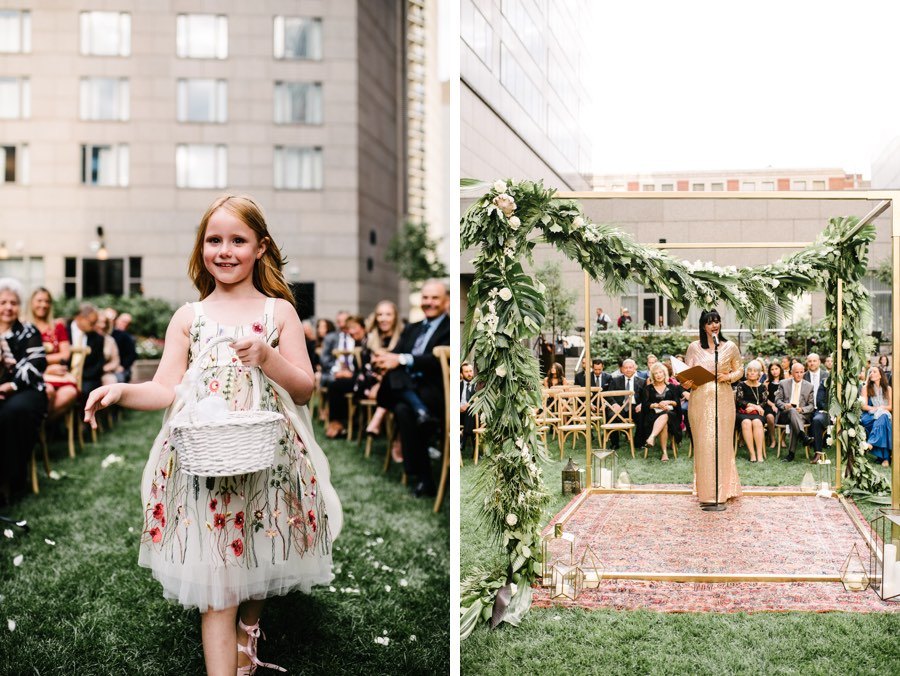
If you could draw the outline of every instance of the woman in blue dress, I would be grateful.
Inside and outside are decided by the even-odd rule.
[[[890,465],[892,438],[892,422],[890,404],[892,398],[891,387],[887,383],[883,370],[878,366],[873,366],[869,370],[866,382],[862,390],[862,411],[861,422],[866,430],[868,443],[872,445],[872,454],[886,467]]]

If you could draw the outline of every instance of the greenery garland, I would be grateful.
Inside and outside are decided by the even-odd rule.
[[[533,248],[540,242],[551,243],[613,293],[621,292],[629,281],[658,290],[677,311],[693,305],[709,308],[722,301],[734,308],[741,321],[754,326],[774,321],[799,293],[825,287],[829,317],[836,314],[836,279],[844,279],[844,312],[841,381],[831,378],[831,413],[841,419],[840,441],[847,458],[848,487],[873,493],[888,487],[866,462],[857,377],[863,363],[866,345],[862,327],[872,308],[860,279],[865,272],[868,248],[876,230],[870,225],[857,229],[858,218],[833,219],[813,245],[774,263],[755,267],[718,267],[708,263],[679,261],[657,248],[642,246],[613,226],[591,223],[574,200],[557,199],[541,182],[498,180],[461,218],[461,248],[477,250],[463,338],[464,353],[473,352],[480,389],[470,408],[486,427],[475,490],[483,497],[482,520],[507,553],[505,565],[496,570],[478,569],[463,582],[461,632],[464,639],[480,621],[518,623],[531,605],[532,587],[540,573],[541,514],[550,499],[537,460],[547,459],[532,413],[540,404],[539,364],[528,347],[538,335],[545,315],[542,285],[523,270],[522,260],[532,261]]]

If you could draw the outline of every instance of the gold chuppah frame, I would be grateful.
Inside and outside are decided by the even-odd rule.
[[[680,200],[792,200],[848,201],[879,202],[857,224],[856,229],[863,227],[891,208],[892,293],[892,355],[891,364],[895,364],[900,352],[900,209],[893,208],[895,200],[900,207],[900,191],[813,191],[795,192],[774,191],[764,192],[729,193],[673,192],[658,193],[650,192],[557,192],[555,198],[576,200],[582,203],[593,200]],[[809,246],[810,242],[767,242],[745,243],[723,242],[719,243],[656,243],[644,245],[668,249],[783,248],[797,249]],[[892,392],[892,449],[900,449],[900,426],[897,422],[900,411],[900,387],[893,387]],[[590,275],[584,272],[585,348],[585,356],[590,364]],[[891,475],[891,502],[894,509],[900,508],[900,461],[893,451]],[[837,346],[842,343],[843,300],[842,280],[838,280],[837,297],[838,314],[837,321]],[[836,460],[835,465],[835,487],[840,489],[842,472],[840,443],[835,434]],[[586,466],[587,486],[592,487],[591,434],[586,436]],[[837,350],[836,373],[842,372],[841,351]],[[591,429],[591,407],[587,407],[587,430]],[[590,399],[590,379],[586,379],[586,396]],[[840,430],[840,418],[835,424]]]

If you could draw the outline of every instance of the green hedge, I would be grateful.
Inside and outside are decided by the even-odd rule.
[[[591,337],[591,357],[602,357],[606,363],[608,370],[612,370],[614,365],[622,358],[633,358],[641,367],[645,365],[647,354],[654,354],[660,359],[665,355],[684,354],[694,335],[680,329],[662,330],[645,334],[639,334],[630,329],[595,332]]]
[[[120,296],[105,295],[81,299],[57,299],[54,303],[54,315],[58,318],[71,318],[76,312],[81,303],[88,302],[100,309],[107,307],[112,307],[120,313],[127,312],[131,314],[133,318],[129,331],[134,335],[158,338],[163,338],[169,322],[176,308],[172,303],[158,298],[149,298],[141,296]]]

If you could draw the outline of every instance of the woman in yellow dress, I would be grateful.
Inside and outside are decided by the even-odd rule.
[[[692,381],[683,382],[684,387],[691,390],[688,412],[692,433],[694,452],[695,489],[702,507],[717,502],[715,448],[716,420],[716,392],[718,392],[718,502],[723,503],[742,494],[735,461],[733,441],[736,411],[734,394],[731,385],[739,380],[743,374],[741,354],[736,345],[720,334],[721,318],[716,310],[701,313],[699,325],[700,339],[691,343],[684,359],[688,367],[701,366],[715,373],[715,335],[719,339],[718,382],[712,381],[695,388]]]

